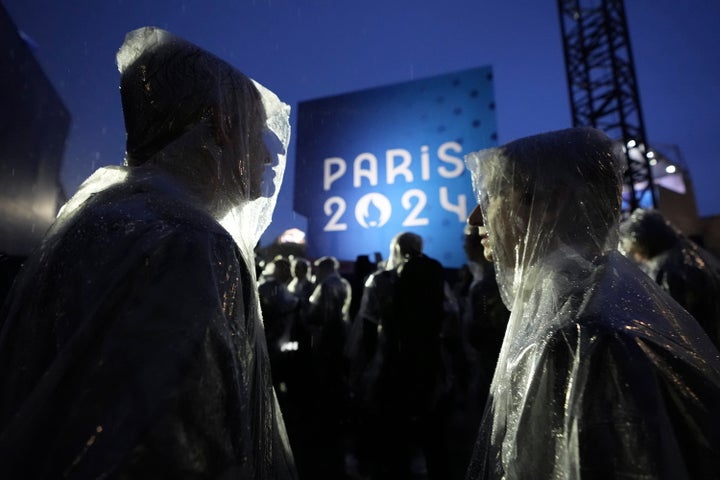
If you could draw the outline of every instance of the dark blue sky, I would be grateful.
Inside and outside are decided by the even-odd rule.
[[[61,177],[68,193],[73,193],[82,180],[98,167],[123,162],[124,138],[115,54],[127,31],[147,24],[162,27],[191,40],[234,64],[237,68],[269,87],[295,109],[299,101],[488,65],[494,68],[499,143],[503,143],[521,136],[570,126],[570,113],[556,0],[443,0],[366,0],[360,3],[343,0],[71,0],[1,0],[18,27],[36,43],[35,55],[70,111],[73,119]],[[720,166],[715,141],[720,135],[720,3],[716,0],[625,0],[648,140],[651,145],[677,145],[694,182],[700,215],[720,214]],[[273,222],[263,244],[290,226],[305,227],[304,219],[292,214],[293,148],[291,144],[288,171]]]

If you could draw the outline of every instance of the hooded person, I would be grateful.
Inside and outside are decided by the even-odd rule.
[[[637,262],[641,268],[691,314],[695,317],[716,345],[720,346],[720,264],[715,257],[692,241],[675,227],[657,210],[636,209],[620,226],[621,243],[626,254]]]
[[[63,208],[35,254],[28,260],[0,317],[0,465],[6,478],[209,478],[296,479],[294,464],[272,384],[257,293],[252,250],[270,220],[282,178],[289,133],[289,108],[270,92],[215,56],[166,31],[147,26],[129,33],[117,55],[127,136],[126,165],[103,168],[93,174]]]
[[[556,131],[519,139],[503,146],[469,154],[466,159],[480,205],[472,212],[468,222],[479,227],[486,255],[494,262],[502,296],[511,313],[467,479],[521,479],[530,478],[575,479],[642,478],[664,479],[717,478],[720,474],[720,361],[718,351],[696,321],[631,262],[617,251],[623,165],[616,144],[600,131],[587,127]]]

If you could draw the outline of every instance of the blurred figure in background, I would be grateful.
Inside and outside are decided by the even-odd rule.
[[[316,286],[310,297],[307,322],[310,327],[311,335],[311,348],[322,355],[340,359],[344,348],[349,322],[349,309],[351,301],[351,288],[349,282],[339,274],[339,261],[333,257],[322,257],[314,262]]]
[[[622,179],[622,158],[616,144],[603,133],[591,128],[574,128],[523,138],[500,147],[469,154],[466,158],[479,202],[468,221],[479,229],[486,256],[494,262],[501,294],[511,313],[467,479],[584,479],[633,478],[674,479],[718,478],[720,470],[720,354],[697,322],[664,291],[617,251]]]
[[[351,323],[356,318],[360,305],[362,297],[362,294],[367,277],[378,269],[377,261],[377,257],[381,257],[379,253],[376,253],[376,263],[371,262],[369,255],[358,255],[355,261],[351,279],[352,293],[352,300],[350,310],[350,315]]]
[[[636,261],[643,270],[691,314],[699,322],[716,346],[720,346],[720,264],[714,256],[697,245],[667,221],[659,211],[638,209],[620,226],[622,248],[628,257]]]
[[[290,261],[282,256],[276,256],[273,260],[267,263],[263,272],[258,288],[265,330],[265,334],[275,387],[280,398],[281,405],[283,405],[288,389],[288,383],[292,377],[293,359],[286,352],[294,350],[291,336],[299,310],[299,299],[289,291],[288,287],[291,277]]]
[[[503,303],[496,280],[493,264],[484,257],[482,240],[477,227],[465,225],[463,246],[467,259],[466,268],[468,277],[456,286],[462,321],[463,342],[462,346],[466,360],[456,379],[455,395],[459,417],[457,421],[459,436],[467,433],[467,439],[459,442],[456,448],[460,457],[465,459],[464,466],[467,466],[479,425],[502,344],[510,312]]]
[[[351,299],[351,285],[339,274],[339,263],[336,258],[327,256],[317,259],[314,263],[316,286],[310,298],[305,321],[310,340],[309,351],[308,393],[307,410],[303,413],[306,418],[306,442],[298,459],[300,473],[308,478],[326,479],[330,480],[343,478],[345,470],[347,399],[347,364],[344,351],[349,325],[349,311]]]
[[[510,313],[502,301],[495,275],[495,270],[492,263],[484,256],[482,242],[483,237],[479,233],[477,227],[467,225],[464,232],[464,250],[468,259],[467,266],[470,272],[471,280],[462,296],[461,308],[463,329],[464,335],[473,350],[476,366],[476,375],[486,378],[476,378],[480,390],[478,400],[484,404],[484,399],[487,395],[481,391],[488,388],[495,369]]]
[[[212,478],[293,479],[298,478],[272,385],[254,274],[253,248],[270,221],[283,173],[285,149],[289,140],[289,107],[221,59],[166,31],[147,26],[129,33],[117,56],[127,140],[125,166],[105,167],[94,173],[63,208],[35,255],[26,263],[0,316],[0,462],[3,478]]]
[[[302,304],[307,304],[315,286],[311,278],[310,263],[307,259],[297,257],[292,259],[291,264],[291,268],[292,278],[288,285],[289,291],[299,298]]]
[[[452,379],[451,367],[445,342],[449,332],[448,323],[457,318],[457,307],[444,279],[444,271],[441,264],[423,254],[422,238],[414,233],[404,232],[396,236],[391,243],[387,268],[368,277],[356,322],[363,322],[360,336],[352,340],[357,344],[351,350],[362,366],[354,368],[357,384],[354,390],[364,405],[366,423],[372,430],[360,435],[360,454],[373,479],[412,479],[416,451],[420,449],[430,479],[450,479],[449,456],[445,427]],[[460,337],[456,331],[451,333],[454,339]]]

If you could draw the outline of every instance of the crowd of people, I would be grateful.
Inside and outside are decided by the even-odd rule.
[[[360,256],[352,275],[342,272],[337,258],[274,257],[256,265],[254,248],[271,219],[281,181],[289,135],[289,108],[273,93],[207,51],[159,28],[145,27],[129,33],[117,56],[127,137],[125,165],[98,169],[64,207],[37,251],[25,263],[0,313],[0,470],[4,478],[361,479],[702,479],[720,478],[720,267],[712,256],[672,227],[657,211],[637,211],[621,223],[622,157],[612,140],[594,128],[574,128],[527,137],[465,157],[478,201],[463,232],[467,264],[454,275],[423,251],[423,238],[415,232],[397,232],[386,260],[373,265]]]
[[[388,259],[368,269],[353,268],[344,273],[355,285],[341,275],[337,258],[323,257],[311,262],[304,258],[279,256],[259,262],[259,292],[274,383],[300,475],[307,478],[345,479],[463,478],[509,314],[500,299],[491,264],[482,257],[478,230],[466,227],[464,234],[468,262],[454,279],[440,263],[424,254],[422,237],[411,232],[400,232],[391,243]],[[361,298],[355,310],[351,309],[352,297]]]

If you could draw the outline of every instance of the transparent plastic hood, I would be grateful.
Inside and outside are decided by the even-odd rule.
[[[284,103],[272,92],[257,82],[252,80],[260,93],[267,118],[266,123],[266,130],[263,135],[263,140],[272,160],[263,172],[263,195],[251,202],[240,203],[232,209],[219,222],[227,229],[249,258],[260,238],[270,224],[285,171],[287,151],[291,135],[289,119],[290,107]]]
[[[281,101],[273,92],[234,69],[222,60],[177,36],[153,26],[129,32],[117,55],[118,68],[122,74],[121,90],[128,138],[125,166],[102,168],[91,176],[62,210],[60,216],[68,215],[81,206],[89,196],[126,180],[150,173],[154,165],[178,178],[213,215],[233,237],[248,261],[252,259],[255,246],[270,223],[284,175],[287,149],[290,141],[289,106]]]

